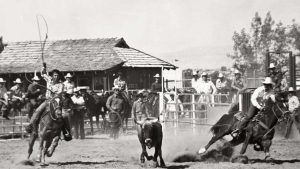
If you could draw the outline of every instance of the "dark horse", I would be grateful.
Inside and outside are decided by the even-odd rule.
[[[83,93],[83,98],[85,102],[85,108],[86,106],[88,116],[90,120],[91,132],[92,136],[94,134],[93,123],[93,116],[97,117],[96,118],[96,121],[97,129],[99,129],[99,117],[101,114],[101,116],[103,120],[103,125],[102,125],[105,132],[105,130],[106,120],[105,115],[107,111],[106,104],[107,96],[104,94],[100,96],[93,92],[90,94],[86,92]]]
[[[265,104],[265,110],[257,115],[254,120],[250,121],[245,129],[241,133],[236,136],[230,141],[230,145],[235,146],[244,143],[240,152],[240,155],[243,155],[246,151],[248,144],[255,144],[254,148],[258,151],[265,151],[265,159],[269,158],[270,156],[269,150],[272,143],[272,140],[274,136],[275,130],[274,131],[275,126],[280,119],[288,112],[288,110],[284,102],[276,96],[276,100],[268,99]],[[211,129],[213,136],[209,142],[205,147],[200,149],[198,153],[201,154],[205,152],[211,145],[223,137],[223,136],[231,134],[236,128],[240,122],[234,115],[239,111],[234,111],[227,114],[223,115]]]
[[[37,162],[41,162],[43,159],[42,164],[46,165],[45,164],[45,155],[49,156],[50,158],[53,154],[56,147],[57,147],[61,132],[62,131],[63,121],[61,106],[61,98],[59,97],[55,97],[48,101],[47,109],[43,113],[41,117],[39,131],[40,142],[38,158]],[[32,154],[33,148],[34,143],[38,136],[38,135],[34,134],[34,133],[30,135],[28,154],[27,159],[29,159],[31,154]]]

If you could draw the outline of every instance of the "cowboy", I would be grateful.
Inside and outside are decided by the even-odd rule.
[[[230,94],[232,99],[233,104],[238,102],[238,98],[236,97],[240,94],[239,93],[246,89],[246,84],[243,78],[242,77],[241,72],[236,69],[234,72],[234,77],[232,81],[231,87],[232,89]]]
[[[2,108],[5,117],[8,117],[8,115],[11,109],[20,111],[22,103],[24,103],[25,95],[21,88],[22,82],[20,78],[18,78],[12,83],[16,84],[4,95],[7,104],[4,106]]]
[[[31,118],[34,109],[37,108],[38,104],[38,103],[41,99],[41,90],[39,84],[38,84],[40,80],[38,76],[35,75],[32,79],[32,83],[28,86],[27,93],[26,97],[30,100],[29,101],[26,106],[27,108],[29,120]]]
[[[6,81],[2,78],[0,76],[0,111],[2,112],[2,116],[6,119],[9,120],[8,115],[8,114],[6,111],[5,113],[3,112],[7,110],[3,109],[5,110],[1,109],[6,106],[5,96],[7,92],[7,90],[5,86]]]
[[[261,86],[254,90],[254,91],[251,97],[251,104],[249,109],[245,117],[240,123],[237,130],[236,130],[233,132],[240,131],[244,128],[253,117],[258,114],[258,112],[263,110],[264,108],[264,103],[267,99],[272,98],[272,100],[275,100],[275,94],[274,96],[273,86],[274,84],[271,78],[272,77],[266,77],[264,81],[262,82],[263,84],[263,86]]]
[[[72,75],[70,73],[66,73],[68,74],[65,76],[66,81],[63,82],[64,86],[64,91],[68,91],[72,93],[70,94],[73,94],[73,89],[74,91],[75,86],[73,81],[71,81]]]
[[[120,118],[124,115],[125,111],[125,100],[122,96],[121,90],[118,85],[112,88],[112,89],[114,92],[114,94],[109,97],[106,103],[106,106],[110,112],[116,112],[119,116]],[[121,119],[120,119],[121,121],[123,120]]]
[[[30,124],[26,127],[26,131],[29,133],[37,134],[38,132],[38,125],[42,114],[46,109],[47,108],[49,103],[49,99],[51,99],[56,96],[59,96],[63,91],[64,87],[62,82],[61,81],[61,74],[59,70],[55,69],[52,72],[52,76],[49,76],[49,73],[47,72],[45,67],[44,67],[41,73],[42,76],[47,83],[46,100],[39,106],[33,114],[30,120]],[[68,141],[72,139],[71,132],[67,130],[71,127],[66,126],[69,125],[65,122],[69,119],[64,118],[63,132],[65,141]]]
[[[118,86],[122,92],[124,91],[128,92],[126,91],[128,90],[126,81],[124,80],[123,73],[122,72],[118,72],[118,76],[115,80],[114,78],[114,86]]]
[[[219,94],[227,94],[228,92],[228,81],[227,81],[222,73],[219,73],[218,78],[216,81],[216,86],[218,95]],[[217,97],[219,98],[221,102],[225,102],[226,100],[226,96],[224,95],[219,96],[221,97]]]
[[[200,88],[198,87],[199,85],[199,72],[197,71],[193,71],[192,77],[193,77],[191,81],[191,86],[199,93],[201,92],[196,90]]]
[[[133,103],[132,110],[132,114],[135,120],[141,121],[142,120],[147,119],[145,118],[149,117],[149,113],[147,107],[145,105],[144,98],[146,97],[146,93],[145,92],[147,91],[142,90],[138,92],[137,97],[138,99]]]
[[[71,98],[74,104],[73,110],[73,114],[71,120],[72,118],[72,125],[74,125],[74,135],[75,139],[77,139],[79,138],[79,134],[77,133],[80,133],[80,139],[85,139],[84,124],[85,104],[83,97],[81,96],[79,92],[80,92],[80,88],[78,87],[76,88],[74,88],[74,94]]]
[[[293,87],[289,87],[288,92],[288,105],[289,111],[291,114],[291,115],[288,119],[286,129],[285,138],[287,139],[290,133],[293,122],[296,126],[299,132],[300,132],[300,104],[299,99],[296,95],[296,93]]]
[[[268,70],[269,70],[269,75],[267,76],[271,77],[272,81],[274,82],[274,86],[273,86],[276,91],[280,91],[281,89],[281,84],[283,77],[283,73],[279,70],[277,70],[274,63],[270,63]],[[284,86],[286,86],[285,84]]]
[[[203,72],[201,76],[202,78],[203,79],[199,81],[199,84],[198,89],[196,89],[201,95],[199,100],[201,103],[205,102],[209,102],[213,103],[214,101],[213,96],[216,92],[217,90],[214,84],[212,83],[214,82],[208,81],[208,76],[207,72]]]
[[[163,91],[162,90],[162,86],[160,82],[159,83],[160,79],[160,75],[159,74],[155,74],[157,75],[153,76],[155,79],[155,83],[154,81],[151,85],[151,92],[155,93]]]

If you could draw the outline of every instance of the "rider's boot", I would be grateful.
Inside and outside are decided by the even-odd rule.
[[[248,123],[249,119],[247,118],[244,118],[244,120],[243,118],[237,128],[236,130],[235,128],[234,132],[233,130],[231,134],[233,135],[237,134],[235,135],[239,135],[244,128],[245,128]]]
[[[69,118],[65,117],[63,119],[63,124],[64,122],[62,129],[63,134],[64,136],[64,140],[67,141],[71,141],[72,139],[71,131],[68,119]]]
[[[25,131],[28,133],[32,133],[34,131],[36,132],[38,129],[38,125],[43,112],[45,111],[47,104],[45,101],[44,103],[43,103],[36,109],[31,118],[30,121],[29,125],[25,127]]]

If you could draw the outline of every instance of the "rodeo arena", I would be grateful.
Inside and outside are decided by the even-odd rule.
[[[300,54],[292,51],[264,51],[264,63],[260,69],[250,69],[242,70],[237,67],[213,69],[182,69],[176,65],[176,61],[170,62],[135,48],[126,42],[126,38],[97,38],[54,40],[46,33],[45,37],[40,33],[40,41],[28,41],[6,42],[4,34],[0,41],[0,108],[1,112],[0,123],[0,168],[79,168],[154,168],[158,167],[171,169],[192,168],[300,168],[300,153],[299,149],[300,137]],[[40,15],[36,17],[39,27],[46,19]],[[277,62],[278,57],[284,57],[286,62]]]

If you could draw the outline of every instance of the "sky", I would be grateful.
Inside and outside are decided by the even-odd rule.
[[[184,68],[215,68],[223,65],[230,66],[231,60],[225,56],[232,51],[232,36],[234,31],[238,31],[244,28],[249,28],[251,20],[257,11],[263,18],[269,10],[273,18],[277,21],[281,21],[285,24],[290,24],[293,18],[300,22],[300,0],[179,0],[65,0],[0,0],[0,13],[1,19],[0,34],[6,42],[32,40],[39,40],[38,29],[36,19],[37,14],[43,15],[47,22],[49,30],[48,29],[49,40],[70,39],[123,37],[130,46],[138,49],[171,62],[175,59],[180,60],[174,64]],[[41,32],[43,36],[46,32],[44,23],[40,22]]]

